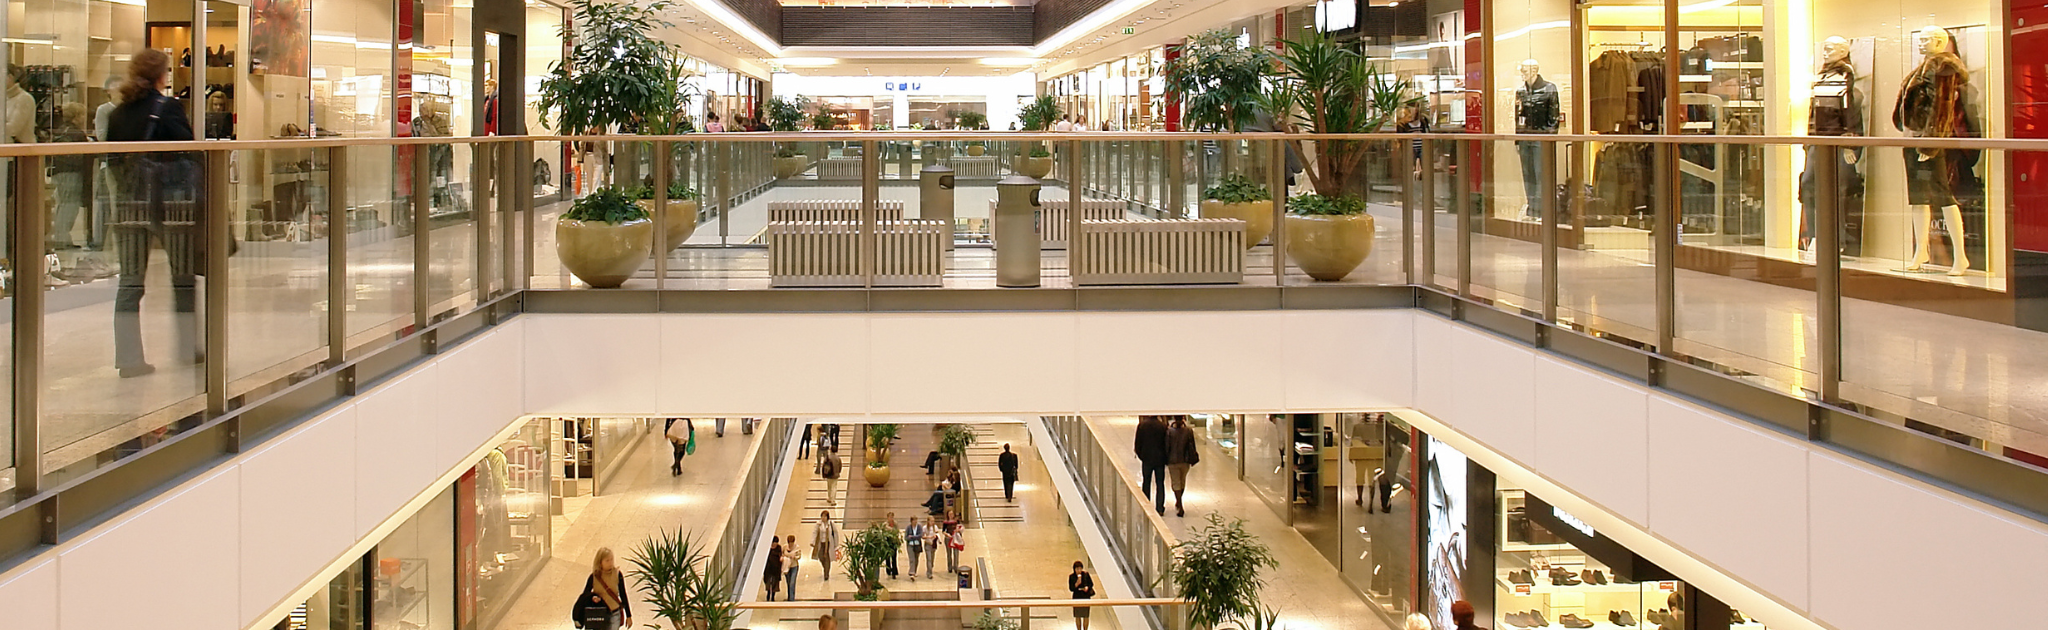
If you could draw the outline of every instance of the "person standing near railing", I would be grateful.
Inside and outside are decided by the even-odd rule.
[[[168,255],[173,295],[174,360],[200,364],[204,359],[198,336],[196,279],[204,260],[197,192],[198,167],[188,155],[177,153],[133,153],[115,157],[118,198],[111,226],[119,260],[119,277],[114,309],[115,366],[123,378],[143,376],[156,370],[145,360],[139,312],[152,239],[160,242]],[[190,141],[195,137],[181,106],[160,92],[169,86],[169,55],[153,49],[144,49],[132,55],[128,76],[117,91],[121,103],[110,115],[109,141]]]

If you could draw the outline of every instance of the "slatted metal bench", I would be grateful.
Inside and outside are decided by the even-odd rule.
[[[769,253],[769,269],[772,287],[856,287],[864,285],[860,261],[861,222],[853,221],[778,221],[769,223],[766,231]],[[874,286],[895,287],[941,287],[945,266],[944,244],[951,234],[950,225],[938,220],[894,220],[877,222],[875,226]]]
[[[1060,250],[1067,249],[1069,222],[1067,211],[1068,199],[1047,199],[1041,198],[1038,223],[1042,249]],[[1118,200],[1084,199],[1082,203],[1082,220],[1116,220],[1126,217],[1126,203]],[[997,201],[990,201],[990,216],[995,216]]]
[[[1082,285],[1147,284],[1194,284],[1239,283],[1244,279],[1245,223],[1235,219],[1184,219],[1180,220],[1087,220],[1082,222],[1079,250],[1070,250],[1072,273],[1076,283]]]
[[[846,200],[790,200],[770,201],[768,205],[769,221],[860,221],[861,201],[856,199]],[[906,203],[902,200],[876,200],[877,221],[893,221],[903,219]]]

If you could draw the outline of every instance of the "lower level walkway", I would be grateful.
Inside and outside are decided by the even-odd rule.
[[[616,555],[622,571],[632,570],[627,559],[640,541],[663,530],[679,530],[696,536],[710,553],[733,510],[744,475],[737,475],[761,435],[732,430],[717,438],[708,421],[697,422],[699,450],[683,461],[684,475],[670,475],[671,449],[656,431],[644,437],[605,494],[592,498],[554,544],[554,554],[494,630],[568,630],[574,628],[568,616],[568,605],[582,592],[597,548],[610,547]],[[635,626],[662,623],[650,614],[651,609],[636,590],[634,596]]]
[[[1309,540],[1287,524],[1263,503],[1252,487],[1237,478],[1234,460],[1208,440],[1199,440],[1202,462],[1189,470],[1185,497],[1186,517],[1176,517],[1172,497],[1168,496],[1165,519],[1176,538],[1185,538],[1204,526],[1209,512],[1244,519],[1246,530],[1266,544],[1280,564],[1279,568],[1266,570],[1262,602],[1279,613],[1282,625],[1293,630],[1376,629],[1387,627]],[[1086,418],[1111,456],[1128,455],[1117,461],[1117,468],[1133,486],[1140,484],[1138,463],[1133,452],[1137,422],[1136,416],[1093,416]]]

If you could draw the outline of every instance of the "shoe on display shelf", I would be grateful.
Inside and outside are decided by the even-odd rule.
[[[1573,614],[1567,614],[1560,616],[1558,622],[1562,627],[1580,629],[1593,627],[1595,623],[1583,619]]]

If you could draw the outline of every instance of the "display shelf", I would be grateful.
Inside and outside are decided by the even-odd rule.
[[[1604,594],[1608,593],[1633,594],[1641,591],[1641,585],[1637,583],[1615,583],[1600,585],[1555,586],[1550,584],[1547,577],[1539,574],[1535,584],[1530,585],[1529,595],[1542,595],[1568,593],[1583,594]],[[1515,592],[1515,585],[1504,572],[1496,575],[1497,583],[1510,593],[1521,595]]]
[[[1709,70],[1761,70],[1765,69],[1765,63],[1758,61],[1715,61],[1711,59],[1707,61],[1707,66]]]
[[[1538,552],[1561,551],[1577,551],[1577,548],[1567,543],[1533,543],[1507,542],[1500,547],[1502,552]]]
[[[1592,626],[1583,627],[1583,630],[1654,630],[1655,626],[1621,626],[1608,622],[1604,617],[1598,620],[1587,620],[1593,622]],[[1551,617],[1549,626],[1537,626],[1533,628],[1544,630],[1552,629],[1563,630],[1570,630]],[[1498,627],[1515,630],[1524,630],[1532,627],[1513,624],[1502,619]],[[1730,626],[1732,628],[1743,626]]]

